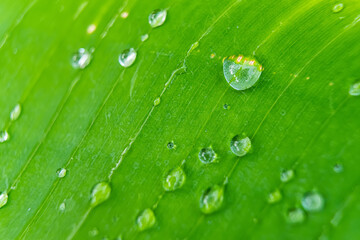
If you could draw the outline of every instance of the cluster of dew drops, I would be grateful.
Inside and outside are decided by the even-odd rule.
[[[241,55],[227,57],[223,59],[223,71],[225,79],[232,88],[236,90],[245,90],[255,85],[259,79],[263,70],[262,66],[257,60],[252,57],[246,57]],[[324,197],[318,192],[315,190],[304,193],[300,201],[302,206],[296,206],[287,210],[285,215],[287,220],[291,223],[302,223],[306,218],[306,212],[316,212],[322,210],[324,206]],[[227,178],[223,183],[214,185],[204,190],[199,200],[199,210],[205,214],[210,214],[219,210],[222,206],[224,198],[225,186],[227,183]],[[186,174],[184,170],[185,159],[180,165],[168,171],[162,182],[163,189],[167,192],[175,191],[183,187],[186,181]],[[92,189],[90,197],[90,206],[93,208],[105,201],[110,197],[111,187],[108,182],[99,182]],[[230,140],[230,148],[232,153],[239,157],[243,157],[249,153],[252,148],[251,139],[244,135],[237,135]],[[156,220],[154,208],[147,208],[140,212],[136,218],[136,226],[140,232],[155,226]],[[84,48],[80,48],[72,57],[71,64],[75,69],[84,69],[90,64],[94,47],[88,50]],[[124,50],[119,54],[118,61],[121,66],[127,68],[134,64],[138,52],[133,48],[129,48]],[[148,21],[151,27],[154,28],[161,26],[165,22],[167,14],[167,10],[163,9],[158,9],[149,14]],[[211,164],[217,161],[218,156],[212,147],[201,148],[198,154],[198,158],[202,164]],[[290,169],[285,169],[280,174],[280,180],[284,183],[288,182],[294,178],[295,174],[294,170]],[[282,198],[281,190],[277,189],[268,195],[267,202],[271,204],[279,202]],[[21,105],[17,104],[10,113],[10,122],[17,120],[21,113]],[[349,93],[352,96],[360,96],[360,80],[350,86]],[[7,142],[10,138],[7,127],[5,130],[0,131],[0,143]],[[7,192],[0,193],[0,208],[7,204],[8,198]],[[65,178],[67,171],[65,168],[59,168],[56,172],[58,178]],[[345,6],[341,3],[335,5],[331,10],[335,13],[339,13]],[[342,165],[338,164],[334,166],[334,171],[338,173],[343,171]],[[59,211],[65,211],[66,208],[65,201],[59,205]],[[174,142],[170,142],[166,145],[170,150],[176,147]],[[141,35],[141,41],[145,41],[149,38],[148,34]],[[156,106],[160,103],[160,99],[155,99],[154,104]],[[224,108],[229,110],[229,106],[225,103]],[[96,235],[96,229],[90,233]]]

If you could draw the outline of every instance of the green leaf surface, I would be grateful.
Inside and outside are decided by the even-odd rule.
[[[360,80],[360,2],[356,0],[343,0],[344,9],[336,14],[331,10],[338,1],[310,0],[257,0],[195,1],[133,0],[74,1],[70,0],[1,0],[0,5],[0,130],[8,130],[10,140],[0,143],[0,192],[8,193],[8,201],[0,210],[0,239],[113,239],[120,237],[126,239],[358,239],[360,235],[360,163],[360,98],[349,94],[350,85]],[[224,79],[222,58],[239,54],[256,57],[265,69],[256,85],[246,91],[235,91]],[[320,193],[324,200],[323,209],[317,212],[306,212],[304,222],[290,224],[285,216],[290,209],[301,208],[301,198],[311,190]],[[204,189],[225,182],[224,199],[220,210],[206,215],[200,209],[199,202]],[[170,192],[163,190],[163,180],[167,173],[182,164],[187,180],[180,189]],[[251,139],[253,151],[242,157],[237,157],[230,151],[230,141],[236,135],[243,133]],[[91,62],[85,69],[73,69],[70,59],[79,48],[94,49]],[[137,216],[147,208],[152,209],[156,218],[155,226],[140,232],[136,223]],[[91,191],[98,182],[109,182],[112,188],[109,198],[100,195],[101,203],[91,205]],[[119,53],[130,47],[137,49],[137,59],[131,67],[125,68],[118,63]],[[167,9],[167,18],[162,26],[152,29],[148,23],[148,15],[155,9]],[[215,163],[205,164],[198,159],[199,150],[212,147],[217,156]],[[294,169],[294,178],[285,183],[279,179],[283,169]],[[10,113],[17,104],[22,106],[18,120],[10,121]],[[59,178],[56,171],[61,167],[67,170],[65,177]],[[267,201],[271,192],[279,201],[271,204]],[[141,36],[147,33],[150,38],[142,43]],[[91,24],[97,26],[94,32],[87,32]],[[343,171],[334,171],[334,166],[343,166]],[[172,141],[176,147],[169,149],[166,145]],[[161,103],[153,105],[158,97]]]

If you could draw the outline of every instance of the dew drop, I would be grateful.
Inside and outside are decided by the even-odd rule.
[[[131,66],[135,61],[137,54],[135,49],[134,48],[131,48],[124,50],[119,56],[118,60],[121,66],[126,67],[126,68]]]
[[[0,132],[0,143],[2,143],[8,141],[10,137],[7,131],[5,130],[1,131]]]
[[[240,55],[239,57],[233,56],[226,58],[224,58],[223,63],[223,70],[225,78],[231,87],[237,90],[244,90],[249,88],[253,86],[258,80],[263,70],[262,66],[257,62],[257,60]]]
[[[184,185],[186,179],[186,175],[182,167],[178,167],[169,171],[166,176],[163,180],[163,187],[165,190],[166,191],[172,191],[176,190],[180,188]]]
[[[159,97],[155,99],[154,102],[154,106],[156,106],[160,104],[161,100]]]
[[[224,197],[224,186],[215,185],[211,187],[210,187],[204,191],[204,192],[200,198],[200,209],[203,213],[208,214],[210,214],[220,209],[222,205]]]
[[[73,67],[73,68],[78,69],[83,69],[89,65],[92,57],[91,52],[83,48],[80,48],[77,53],[76,53],[72,56],[72,60],[71,63]]]
[[[245,155],[250,151],[251,147],[251,140],[247,137],[243,137],[239,135],[235,135],[237,136],[233,137],[230,143],[230,146],[231,150],[235,155],[240,156],[240,157]]]
[[[65,212],[66,206],[65,202],[62,202],[59,206],[59,210],[63,212],[64,210]]]
[[[293,209],[289,209],[286,214],[286,218],[289,223],[294,224],[301,223],[305,221],[306,216],[304,211],[300,208],[291,208]]]
[[[5,205],[6,205],[8,200],[8,196],[7,192],[4,192],[0,194],[0,208],[1,208]]]
[[[167,143],[167,148],[170,149],[174,149],[176,146],[173,141]]]
[[[87,33],[90,34],[94,33],[94,32],[96,29],[96,25],[94,24],[90,24],[92,25],[89,25],[87,29]]]
[[[56,175],[60,178],[62,178],[66,176],[67,170],[64,168],[59,168],[56,173],[58,174]]]
[[[144,210],[137,216],[136,223],[139,231],[143,231],[148,229],[154,226],[156,222],[156,218],[154,212],[149,208],[148,208]]]
[[[165,9],[161,10],[162,9],[157,9],[150,13],[150,14],[148,18],[148,21],[151,27],[154,28],[161,26],[165,22],[167,14],[167,11]]]
[[[283,170],[280,174],[280,180],[283,182],[287,182],[293,179],[295,175],[294,171],[291,169],[287,170]]]
[[[268,196],[268,203],[272,204],[275,203],[279,202],[282,198],[282,196],[281,192],[277,189],[275,191],[271,192]]]
[[[353,83],[355,84],[351,85],[349,92],[350,95],[353,96],[359,96],[360,94],[360,82],[356,82],[358,83]]]
[[[105,201],[110,197],[111,189],[109,183],[105,182],[100,182],[93,187],[91,194],[91,206],[94,207],[100,204]]]
[[[227,104],[224,104],[223,107],[224,109],[229,110],[230,108],[231,107]]]
[[[319,193],[315,192],[309,192],[305,194],[304,193],[303,199],[302,197],[301,203],[304,209],[309,212],[316,212],[322,210],[324,206],[324,200],[322,196]]]
[[[17,120],[19,117],[21,113],[21,105],[19,104],[17,104],[13,109],[10,114],[10,120],[13,121]]]
[[[343,3],[339,3],[335,5],[334,5],[332,9],[332,10],[334,13],[338,13],[343,10],[344,6],[344,4]]]
[[[141,40],[142,42],[146,41],[149,37],[149,35],[147,34],[145,34],[141,36]]]
[[[125,11],[126,12],[122,12],[120,16],[122,17],[120,18],[126,19],[129,15],[129,13]]]
[[[199,159],[202,163],[207,164],[214,162],[217,156],[214,150],[210,147],[206,148],[201,149],[198,155]]]
[[[96,228],[94,228],[88,232],[89,236],[94,237],[98,235],[99,234],[99,230]]]
[[[335,164],[333,168],[334,172],[339,173],[343,172],[343,165],[341,164]]]

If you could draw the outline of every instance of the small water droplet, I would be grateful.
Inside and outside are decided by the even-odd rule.
[[[96,228],[94,228],[88,232],[89,236],[94,237],[98,235],[99,234],[99,230]]]
[[[60,178],[62,178],[66,176],[67,170],[64,168],[59,168],[56,173],[58,174],[56,175]]]
[[[222,205],[224,197],[224,186],[215,185],[205,190],[200,199],[200,209],[202,212],[206,214],[210,214],[218,210],[219,210]]]
[[[343,165],[341,164],[335,164],[333,168],[334,172],[339,173],[343,172]]]
[[[105,201],[110,197],[111,189],[109,183],[105,182],[100,182],[93,187],[91,194],[91,206],[94,207],[100,204]]]
[[[165,22],[167,14],[167,11],[165,9],[161,10],[162,9],[157,9],[150,13],[150,14],[148,18],[148,21],[151,27],[154,28],[161,26]]]
[[[198,155],[199,159],[202,163],[207,164],[214,162],[217,156],[214,150],[210,147],[206,148],[201,149]]]
[[[300,223],[304,222],[306,217],[305,212],[300,208],[291,208],[293,209],[289,209],[286,214],[286,218],[288,222],[293,224]]]
[[[172,191],[176,190],[180,188],[184,185],[186,179],[186,175],[182,167],[178,167],[169,171],[166,176],[163,180],[163,187],[165,190],[166,191]]]
[[[167,143],[167,148],[170,149],[174,149],[176,146],[173,141]]]
[[[225,78],[231,87],[237,90],[244,90],[249,88],[253,86],[258,80],[264,68],[257,62],[257,60],[240,55],[239,57],[233,56],[223,59],[223,70]]]
[[[120,18],[126,19],[129,15],[129,13],[125,11],[126,12],[122,12],[120,16],[122,17]]]
[[[309,192],[305,194],[304,193],[303,199],[302,197],[301,203],[304,209],[309,212],[316,212],[322,210],[324,206],[324,200],[322,196],[319,193],[315,192]]]
[[[141,36],[141,40],[142,42],[146,41],[149,37],[149,35],[147,34],[145,34]]]
[[[19,117],[21,113],[21,105],[19,104],[17,104],[13,109],[10,114],[10,120],[13,121],[17,120]]]
[[[124,67],[129,67],[135,62],[137,54],[136,50],[133,48],[128,48],[130,49],[125,49],[119,56],[118,60],[121,66],[122,65]]]
[[[287,182],[291,180],[295,175],[294,171],[291,169],[287,170],[283,170],[280,174],[280,180],[283,182]]]
[[[87,31],[88,34],[92,34],[96,29],[96,25],[94,24],[92,24],[88,26]]]
[[[8,141],[10,136],[9,135],[7,131],[5,130],[1,131],[0,132],[0,143],[2,143]]]
[[[228,104],[224,104],[223,107],[224,109],[229,110],[231,108]]]
[[[244,137],[239,135],[235,135],[237,136],[233,137],[230,143],[230,147],[232,152],[236,155],[241,157],[245,155],[250,151],[251,147],[251,141],[248,137]]]
[[[154,106],[156,106],[160,104],[161,99],[159,97],[155,99],[154,102]]]
[[[136,220],[136,225],[137,223],[138,230],[143,231],[148,229],[154,226],[156,222],[156,218],[154,212],[150,208],[146,208],[148,209],[143,210],[138,216]]]
[[[275,203],[279,202],[282,198],[282,194],[281,194],[280,190],[276,189],[275,191],[271,192],[268,196],[268,203],[272,204]]]
[[[344,6],[344,4],[343,3],[339,3],[335,5],[334,5],[332,9],[332,10],[334,13],[338,13],[343,10]]]
[[[0,194],[0,208],[1,208],[6,205],[8,200],[8,196],[7,192],[4,192]]]
[[[65,202],[62,202],[59,206],[59,210],[63,212],[64,210],[65,212],[66,206]]]
[[[211,53],[210,57],[211,59],[215,58],[216,54],[215,53]]]
[[[355,84],[351,85],[349,92],[350,95],[353,96],[359,96],[360,94],[360,82],[356,82],[358,83],[353,83]]]
[[[72,56],[72,60],[71,63],[73,67],[73,68],[78,69],[83,69],[89,65],[91,61],[92,56],[90,51],[87,50],[83,48],[80,48],[77,53],[76,53]]]

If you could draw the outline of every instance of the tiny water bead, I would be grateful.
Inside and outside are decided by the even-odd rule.
[[[154,102],[154,106],[156,106],[160,104],[161,100],[159,97],[155,99]]]
[[[129,67],[135,62],[137,54],[136,50],[133,48],[128,48],[130,49],[125,49],[119,56],[118,60],[121,66],[125,67],[125,68]]]
[[[358,83],[353,83],[355,84],[351,85],[349,92],[350,95],[353,96],[359,96],[360,94],[360,82],[356,82]]]
[[[251,147],[251,142],[250,138],[241,136],[242,135],[235,135],[237,136],[233,137],[230,143],[230,147],[232,152],[236,155],[240,157],[244,156],[245,155],[250,151]]]
[[[168,172],[166,176],[163,180],[163,187],[165,190],[166,191],[172,191],[176,190],[180,188],[184,185],[186,179],[186,175],[182,167],[178,167],[174,169],[173,169]]]
[[[88,233],[90,235],[88,236],[94,237],[98,235],[99,234],[99,230],[96,228],[91,229]]]
[[[275,191],[271,192],[268,196],[268,203],[272,204],[275,203],[279,202],[282,198],[282,196],[281,192],[277,189]]]
[[[161,26],[165,22],[167,14],[167,10],[163,9],[157,9],[150,13],[150,14],[148,18],[148,21],[151,27],[154,28]]]
[[[214,162],[217,156],[214,150],[210,147],[206,148],[201,149],[198,155],[199,159],[202,163],[207,164]]]
[[[83,69],[89,65],[91,61],[92,55],[93,50],[89,51],[83,48],[80,48],[77,53],[76,53],[72,56],[71,63],[74,69]]]
[[[67,170],[65,168],[61,168],[56,171],[58,172],[56,172],[58,177],[61,178],[65,177],[67,172]]]
[[[91,206],[94,207],[100,204],[105,201],[110,197],[111,189],[109,183],[105,182],[101,182],[97,184],[96,184],[93,189],[91,193]]]
[[[17,120],[19,117],[21,113],[21,105],[19,104],[17,104],[13,109],[10,114],[10,120],[13,121]]]
[[[241,55],[237,57],[235,56],[231,56],[223,59],[223,72],[226,80],[233,89],[240,90],[244,90],[249,88],[253,86],[258,80],[264,68],[255,59],[246,57]]]
[[[335,164],[333,168],[334,172],[339,173],[343,172],[343,165],[341,164]]]
[[[0,131],[0,143],[2,143],[8,141],[10,136],[9,135],[7,131],[8,130],[2,130],[4,131]]]
[[[64,210],[65,212],[66,206],[65,202],[62,202],[59,206],[59,210],[63,212]]]
[[[324,205],[324,200],[322,196],[319,193],[315,192],[309,192],[305,194],[304,193],[303,199],[302,197],[301,203],[304,209],[309,212],[315,212],[320,211],[323,209]]]
[[[170,149],[174,149],[176,146],[173,141],[167,143],[167,148]]]
[[[156,218],[154,212],[150,208],[146,208],[148,209],[143,210],[138,216],[136,220],[137,227],[139,231],[143,231],[153,227],[154,226],[156,222]]]
[[[344,6],[344,4],[343,3],[339,3],[335,5],[334,5],[332,9],[333,12],[336,13],[337,13],[343,10]]]
[[[0,194],[0,208],[1,208],[6,205],[8,200],[8,196],[7,192],[4,192]]]
[[[147,34],[143,34],[145,35],[141,35],[141,40],[142,42],[146,41],[149,37],[149,35]]]
[[[210,214],[220,209],[222,205],[224,197],[224,186],[215,185],[211,187],[210,187],[204,191],[204,192],[200,198],[200,210],[204,213],[206,214]]]
[[[229,110],[230,108],[231,107],[227,104],[224,104],[223,107],[224,109]]]
[[[280,180],[283,182],[287,182],[293,179],[295,175],[294,171],[291,169],[287,170],[283,170],[280,174]]]
[[[304,211],[300,208],[291,208],[293,209],[289,209],[286,214],[286,218],[289,223],[294,224],[301,223],[305,221],[306,216]]]

